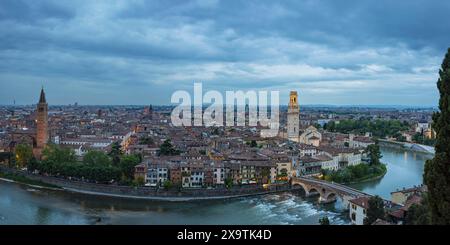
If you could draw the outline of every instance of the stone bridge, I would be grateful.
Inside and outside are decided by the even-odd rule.
[[[363,196],[371,196],[371,195],[344,185],[317,179],[310,178],[304,177],[294,177],[291,181],[292,187],[296,187],[301,186],[304,190],[307,196],[320,195],[319,200],[320,203],[328,203],[335,202],[338,197],[341,198],[345,207],[348,207],[349,203],[349,200]]]

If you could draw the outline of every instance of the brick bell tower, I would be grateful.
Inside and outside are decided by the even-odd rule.
[[[299,113],[298,96],[297,91],[291,91],[290,94],[290,98],[288,107],[287,120],[287,135],[288,139],[292,141],[299,142]]]
[[[36,122],[37,126],[36,137],[36,147],[34,150],[34,154],[36,158],[40,159],[42,151],[47,144],[49,138],[48,129],[48,105],[46,101],[44,89],[42,87],[41,91],[39,101],[37,105]]]

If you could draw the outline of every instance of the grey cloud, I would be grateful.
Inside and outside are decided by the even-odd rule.
[[[132,101],[139,101],[133,93],[151,86],[155,103],[169,103],[171,91],[180,88],[189,88],[194,81],[203,81],[209,89],[279,89],[285,93],[290,89],[301,89],[316,96],[305,95],[306,103],[318,103],[322,100],[343,104],[351,102],[349,92],[370,104],[380,99],[369,96],[377,93],[386,95],[384,102],[393,104],[412,103],[411,94],[417,93],[418,98],[424,89],[434,90],[439,63],[449,43],[450,26],[446,24],[445,14],[450,8],[450,4],[445,1],[237,1],[128,1],[118,2],[80,1],[1,1],[0,11],[0,86],[12,88],[11,81],[16,79],[22,84],[42,79],[52,86],[58,81],[67,84],[60,89],[80,87],[71,91],[87,91],[78,95],[89,103],[117,103],[133,97]],[[0,91],[0,103],[8,103],[6,94]],[[433,94],[427,103],[434,103],[437,94]],[[65,102],[61,96],[57,103]]]

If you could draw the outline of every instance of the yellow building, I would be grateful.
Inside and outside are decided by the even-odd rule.
[[[391,201],[397,204],[404,205],[409,197],[415,194],[421,193],[426,191],[426,186],[422,185],[421,186],[405,189],[399,190],[392,192],[391,193]]]

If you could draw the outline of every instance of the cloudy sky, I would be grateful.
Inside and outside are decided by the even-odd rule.
[[[120,1],[62,0],[44,1],[0,0],[0,104],[31,104],[37,102],[39,90],[43,84],[47,92],[47,100],[51,104],[168,104],[175,89],[193,91],[193,82],[203,82],[204,90],[279,90],[282,96],[287,96],[290,90],[298,90],[301,104],[372,105],[436,105],[438,97],[436,82],[440,64],[450,43],[450,1],[394,1],[390,0],[318,1],[251,1],[216,0],[178,1],[135,0]]]

